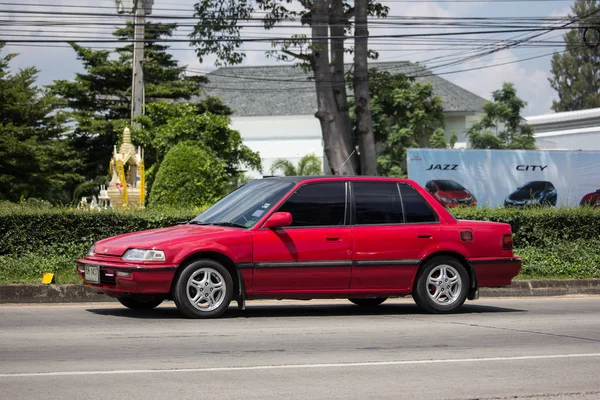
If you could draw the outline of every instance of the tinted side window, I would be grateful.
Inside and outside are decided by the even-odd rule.
[[[321,183],[309,184],[302,187],[287,200],[278,211],[291,213],[293,222],[292,226],[329,226],[344,225],[345,221],[346,199],[346,191],[344,182]]]
[[[437,220],[436,216],[427,202],[414,188],[406,184],[399,184],[404,210],[406,223],[415,223],[436,222]]]
[[[397,184],[385,182],[353,182],[353,188],[355,204],[356,225],[377,224],[392,224],[403,223],[402,203],[400,197]]]

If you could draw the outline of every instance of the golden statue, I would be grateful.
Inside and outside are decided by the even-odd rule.
[[[131,142],[131,133],[129,128],[125,128],[123,134],[123,142],[118,152],[116,145],[114,148],[114,153],[110,163],[111,180],[108,189],[99,197],[108,197],[110,200],[110,206],[117,208],[127,208],[132,209],[144,207],[145,195],[145,181],[143,155],[144,155],[142,147],[135,147]]]

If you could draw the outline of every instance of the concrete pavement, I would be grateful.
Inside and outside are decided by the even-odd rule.
[[[472,399],[535,396],[551,399],[600,399],[600,295],[545,298],[484,299],[468,303],[460,314],[440,316],[421,314],[411,300],[392,300],[369,313],[345,301],[315,301],[249,302],[246,312],[233,307],[220,320],[184,320],[170,302],[152,312],[136,313],[113,303],[49,305],[0,305],[0,394],[7,399],[62,399],[66,398],[163,399],[167,397],[182,399],[351,399],[355,398],[408,399]]]

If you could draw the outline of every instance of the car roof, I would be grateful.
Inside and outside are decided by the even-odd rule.
[[[315,175],[311,176],[272,176],[262,178],[264,179],[268,179],[285,181],[289,182],[298,183],[308,181],[318,181],[316,180],[325,181],[330,180],[334,181],[341,180],[367,180],[380,181],[403,182],[411,182],[409,179],[374,176],[340,175]]]

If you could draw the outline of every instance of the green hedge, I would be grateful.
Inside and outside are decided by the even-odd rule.
[[[39,282],[44,272],[54,272],[58,283],[79,282],[74,270],[74,260],[83,256],[94,241],[123,233],[172,225],[189,220],[199,214],[201,210],[169,210],[111,211],[93,212],[54,208],[0,207],[0,283]],[[511,223],[515,237],[515,253],[523,258],[523,269],[519,278],[600,278],[600,210],[588,208],[574,209],[541,209],[519,210],[477,208],[473,209],[462,208],[451,211],[459,219],[485,220]]]
[[[25,208],[0,209],[0,255],[21,254],[38,250],[45,247],[59,245],[84,245],[89,247],[96,240],[124,233],[173,225],[189,220],[198,215],[201,211],[185,210],[171,210],[167,211],[151,210],[129,211],[105,211],[99,212],[72,210],[59,208],[33,210]]]
[[[529,246],[542,247],[551,247],[560,242],[569,242],[579,240],[597,240],[600,236],[600,210],[589,207],[579,208],[536,208],[521,210],[498,208],[457,208],[451,211],[456,218],[461,219],[492,221],[509,223],[513,230],[515,247],[521,248]]]

